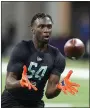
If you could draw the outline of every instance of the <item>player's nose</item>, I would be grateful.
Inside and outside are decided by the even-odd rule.
[[[44,31],[44,33],[49,33],[49,31]]]
[[[46,27],[44,27],[44,31],[43,29],[44,33],[48,33],[49,31],[50,30]]]
[[[45,33],[50,33],[50,30],[48,29],[46,29],[42,32]]]

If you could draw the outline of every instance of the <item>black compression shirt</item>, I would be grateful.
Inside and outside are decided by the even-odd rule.
[[[58,49],[50,45],[48,45],[48,47],[47,51],[43,52],[41,52],[35,49],[33,42],[33,41],[29,40],[31,41],[23,41],[16,45],[16,46],[13,51],[8,64],[7,71],[10,72],[16,72],[18,76],[18,80],[22,79],[21,78],[23,67],[23,65],[26,65],[28,70],[27,76],[28,74],[28,79],[35,84],[38,89],[38,91],[34,91],[33,89],[31,90],[26,89],[28,88],[22,88],[12,89],[8,91],[15,97],[15,98],[25,100],[30,100],[34,101],[41,100],[43,96],[44,88],[47,81],[50,76],[50,74],[54,74],[59,75],[64,71],[65,67],[65,59],[63,55],[62,55]]]

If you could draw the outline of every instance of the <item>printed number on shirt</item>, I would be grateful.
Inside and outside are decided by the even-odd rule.
[[[28,78],[35,78],[39,80],[43,79],[41,78],[44,77],[44,75],[47,70],[47,66],[41,66],[37,71],[38,65],[38,63],[32,62],[31,61],[28,69],[29,73]]]

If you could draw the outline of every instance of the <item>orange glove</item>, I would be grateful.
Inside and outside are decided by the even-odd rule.
[[[80,87],[80,85],[72,82],[69,80],[70,77],[73,72],[74,71],[70,70],[67,75],[61,82],[62,83],[57,84],[57,86],[56,87],[61,90],[66,94],[67,94],[67,91],[71,93],[73,95],[78,92],[77,87]]]
[[[35,91],[39,90],[33,85],[32,85],[28,79],[27,74],[27,68],[25,64],[23,67],[22,77],[20,81],[20,85],[23,87],[26,87],[30,90],[32,87]]]

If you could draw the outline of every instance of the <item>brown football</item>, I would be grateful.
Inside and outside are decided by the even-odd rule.
[[[85,52],[85,48],[84,43],[79,39],[77,38],[73,38],[69,40],[65,43],[64,47],[64,51],[65,55],[66,56],[71,59],[78,59],[82,57],[83,56]]]

